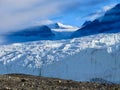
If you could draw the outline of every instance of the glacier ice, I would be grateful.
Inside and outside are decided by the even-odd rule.
[[[94,35],[83,37],[65,40],[49,41],[50,40],[42,41],[37,41],[25,43],[17,43],[9,45],[1,45],[0,48],[0,74],[13,73],[21,73],[28,74],[45,76],[50,77],[54,77],[66,79],[70,79],[78,81],[88,81],[92,79],[93,78],[102,78],[109,81],[113,82],[120,83],[120,37],[120,33],[116,33],[118,34],[102,34]]]

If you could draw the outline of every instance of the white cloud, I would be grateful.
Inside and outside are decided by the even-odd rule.
[[[113,5],[105,6],[103,8],[104,13],[105,12],[109,10],[115,6],[117,4],[111,4]]]
[[[116,4],[110,4],[112,5],[103,6],[102,9],[97,11],[91,15],[86,17],[87,19],[91,20],[91,21],[96,19],[97,18],[102,16],[103,14],[104,16],[104,13],[114,7]]]
[[[5,1],[2,0],[0,4],[1,4],[0,7],[0,29],[3,30],[7,30],[7,32],[9,28],[9,30],[17,28],[24,26],[23,27],[30,24],[29,22],[31,22],[37,18],[41,18],[41,19],[45,18],[50,15],[52,15],[52,13],[57,13],[57,5],[55,3],[44,5],[37,6],[37,4],[41,4],[44,2],[37,0],[19,0],[21,1],[15,0],[5,0],[7,1],[3,0]],[[27,25],[22,25],[25,24]]]
[[[55,23],[54,21],[50,20],[40,20],[42,21],[37,21],[32,25],[46,25],[50,24]]]
[[[69,4],[73,3],[72,2],[72,0],[68,1],[69,0],[65,1],[62,1],[62,0],[58,2],[59,1],[53,0],[25,0],[0,0],[0,30],[3,30],[4,33],[5,30],[8,31],[12,29],[17,29],[25,27],[31,25],[31,23],[35,22],[36,19],[41,20],[45,19],[45,20],[49,18],[49,17],[57,14],[62,12],[64,9],[65,8],[69,7]],[[76,1],[78,0],[74,0]]]
[[[86,1],[80,0],[58,0],[60,1],[56,0],[0,0],[0,28],[1,32],[3,29],[3,32],[6,31],[17,29],[18,29],[32,25],[34,25],[36,22],[41,21],[42,24],[43,22],[43,20],[47,20],[52,16],[56,17],[59,14],[64,15],[62,16],[66,15],[61,13],[65,12],[65,13],[69,12],[71,13],[76,11],[78,15],[79,11],[80,12],[82,13],[79,13],[84,15],[84,13],[89,12],[86,10],[93,11],[88,9],[89,7],[94,8],[94,4],[95,5],[99,3],[103,3],[103,1],[106,2],[105,0],[90,0]],[[104,7],[104,11],[109,9],[109,7]],[[93,14],[93,18],[98,15],[98,14],[94,15]]]

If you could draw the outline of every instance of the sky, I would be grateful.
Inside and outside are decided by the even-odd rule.
[[[32,26],[36,25],[47,24],[54,22],[60,22],[64,24],[72,25],[80,27],[86,20],[93,20],[98,17],[102,15],[108,10],[118,3],[120,2],[120,0],[58,0],[60,1],[56,0],[0,0],[0,32],[8,32],[14,30],[22,29],[23,28]]]

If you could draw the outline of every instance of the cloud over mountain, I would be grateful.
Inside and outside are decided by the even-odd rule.
[[[52,18],[50,17],[56,18],[54,17],[58,17],[62,15],[64,16],[64,18],[68,16],[66,15],[73,15],[72,17],[75,17],[72,19],[78,18],[74,15],[78,15],[81,17],[87,14],[85,13],[89,11],[85,11],[89,8],[92,8],[97,7],[95,6],[104,3],[108,2],[107,1],[112,2],[113,1],[115,2],[115,0],[109,0],[105,1],[106,0],[89,0],[86,2],[87,1],[75,0],[62,0],[58,1],[54,0],[18,0],[20,1],[12,0],[0,0],[0,28],[1,32],[7,31],[12,30],[29,26],[34,25],[35,22],[39,21],[48,20]],[[69,21],[67,22],[72,22],[70,21]],[[64,19],[63,20],[64,22]]]

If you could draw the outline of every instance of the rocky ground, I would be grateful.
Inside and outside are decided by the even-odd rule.
[[[70,80],[64,80],[52,78],[47,78],[43,77],[35,76],[20,74],[10,74],[8,75],[0,75],[0,90],[120,90],[120,85],[110,84],[101,84],[97,83],[83,82],[77,82]]]

